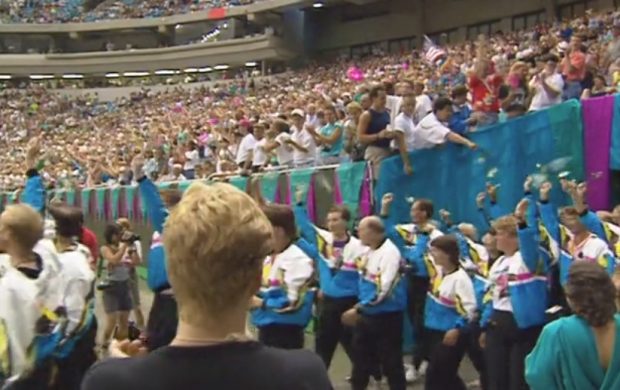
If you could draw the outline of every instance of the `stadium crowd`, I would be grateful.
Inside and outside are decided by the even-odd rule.
[[[101,2],[92,10],[84,11],[84,0],[69,0],[60,2],[45,0],[4,1],[0,1],[0,23],[57,23],[80,22],[95,22],[108,20],[134,18],[154,18],[205,10],[213,8],[224,8],[251,4],[252,0],[106,0]]]
[[[399,54],[375,53],[366,57],[314,65],[258,85],[251,78],[207,89],[172,89],[158,94],[146,89],[114,102],[99,102],[96,96],[85,96],[74,100],[56,95],[34,84],[24,89],[5,89],[0,94],[0,141],[10,152],[0,156],[0,180],[2,189],[13,190],[23,185],[23,178],[16,169],[25,152],[25,142],[34,135],[42,136],[45,153],[40,170],[47,183],[56,187],[112,185],[131,182],[129,162],[138,150],[149,154],[148,173],[155,180],[177,180],[236,172],[240,167],[248,171],[280,166],[294,166],[364,159],[379,159],[397,151],[406,158],[406,150],[433,146],[444,141],[448,128],[453,134],[448,140],[471,145],[462,137],[482,126],[548,107],[570,98],[586,98],[616,92],[620,78],[620,18],[614,13],[588,15],[567,22],[538,26],[532,30],[497,34],[472,41],[441,47],[428,43],[424,50]],[[362,112],[373,109],[378,119],[391,127],[374,139],[364,136],[369,125]],[[373,89],[377,85],[385,86],[383,90]]]
[[[411,205],[411,224],[396,224],[391,208],[395,196],[386,193],[380,201],[380,215],[366,217],[350,232],[350,211],[340,205],[329,209],[325,230],[311,224],[299,192],[293,207],[266,203],[257,180],[250,180],[248,195],[224,183],[207,186],[197,181],[182,195],[175,188],[159,192],[154,182],[251,173],[278,167],[302,167],[367,159],[375,169],[389,154],[400,153],[406,173],[416,175],[406,152],[452,142],[476,149],[466,135],[473,130],[563,102],[616,92],[620,74],[620,22],[614,13],[588,16],[526,32],[504,33],[442,48],[428,42],[424,51],[317,64],[259,86],[245,80],[235,88],[175,89],[159,94],[145,90],[113,103],[100,103],[94,95],[68,100],[40,87],[3,91],[0,109],[3,183],[6,189],[23,188],[22,204],[7,206],[0,221],[0,307],[0,363],[0,384],[10,389],[33,388],[75,389],[82,389],[254,388],[330,390],[326,369],[339,342],[352,362],[351,387],[361,390],[385,377],[391,390],[404,390],[408,379],[424,378],[427,390],[466,388],[457,371],[466,352],[478,371],[482,389],[617,389],[620,385],[620,322],[615,305],[620,211],[594,213],[587,208],[585,185],[562,179],[561,186],[573,205],[557,210],[550,200],[551,182],[534,189],[531,176],[523,183],[523,198],[512,211],[498,209],[499,189],[491,184],[474,205],[484,214],[489,227],[479,234],[471,224],[451,221],[449,210],[435,212],[432,200],[416,198]],[[83,247],[82,211],[71,206],[46,203],[45,187],[114,185],[137,183],[155,233],[148,257],[148,282],[155,297],[143,339],[113,342],[112,358],[91,368],[96,331],[93,307],[93,251]],[[101,253],[107,272],[99,284],[108,318],[100,345],[129,337],[127,318],[134,305],[130,295],[130,269],[140,261],[132,232],[120,224],[107,227]],[[403,364],[403,318],[410,317],[417,341],[411,366]],[[304,330],[315,312],[317,319],[315,353],[296,350],[304,348]],[[245,323],[248,310],[261,345],[248,337]],[[44,231],[42,214],[50,221],[51,233]]]

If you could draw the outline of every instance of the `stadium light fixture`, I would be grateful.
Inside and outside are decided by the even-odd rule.
[[[184,72],[187,73],[194,73],[198,72],[198,69],[196,68],[188,68],[184,69]]]
[[[30,75],[29,78],[33,80],[38,80],[51,79],[55,77],[53,75],[45,74],[33,74],[35,75]]]
[[[12,76],[10,75],[4,74],[0,74],[0,80],[8,80],[12,78]]]
[[[319,9],[317,8],[322,8],[324,7],[324,3],[322,2],[318,2],[318,1],[313,3],[313,8]]]
[[[176,71],[174,70],[158,70],[154,72],[154,74],[159,75],[172,75],[176,73]]]
[[[84,77],[84,75],[80,74],[65,74],[61,77],[64,79],[83,79]]]
[[[250,62],[246,62],[245,65],[247,67],[255,67],[257,66],[257,62],[253,61],[248,61]]]
[[[148,76],[149,74],[149,72],[141,71],[134,71],[130,72],[125,72],[124,71],[123,76],[128,77],[141,77]]]
[[[115,72],[111,72],[113,73],[106,73],[105,77],[108,78],[116,78],[120,77],[120,74]]]
[[[225,70],[229,68],[229,66],[227,65],[217,65],[213,68],[216,70]]]
[[[198,72],[203,73],[210,72],[214,69],[210,67],[203,67],[198,69]]]

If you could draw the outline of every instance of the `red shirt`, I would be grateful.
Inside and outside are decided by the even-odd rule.
[[[97,240],[96,236],[93,231],[85,227],[82,227],[82,232],[81,243],[88,247],[92,255],[93,259],[96,265],[98,259],[98,247]]]
[[[499,89],[503,82],[502,77],[496,74],[492,74],[488,76],[484,82],[475,75],[471,75],[469,79],[469,86],[472,96],[472,105],[475,111],[480,111],[489,113],[492,112],[499,112],[500,103],[498,97],[499,93]]]

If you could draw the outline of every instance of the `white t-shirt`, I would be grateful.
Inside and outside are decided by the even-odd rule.
[[[416,105],[413,118],[415,125],[421,122],[433,109],[433,105],[431,100],[429,96],[425,94],[422,94],[416,97]]]
[[[402,97],[390,95],[388,95],[386,99],[386,108],[390,114],[390,123],[395,126],[395,121],[400,112],[401,107],[402,103]]]
[[[408,116],[404,113],[400,113],[396,118],[393,126],[395,131],[403,133],[407,151],[412,151],[414,147],[414,132],[415,126],[412,118]],[[395,139],[390,142],[393,149],[399,149]]]
[[[564,85],[564,81],[562,77],[559,73],[555,73],[552,75],[548,76],[545,80],[547,84],[553,89],[559,92],[557,96],[553,97],[546,92],[541,82],[538,82],[535,78],[530,82],[530,86],[536,90],[535,95],[533,96],[529,111],[535,111],[547,108],[562,102],[562,92]]]
[[[275,141],[278,145],[276,149],[276,154],[279,165],[283,166],[289,164],[293,161],[293,157],[294,149],[289,145],[286,142],[291,139],[291,134],[283,132],[276,136]]]
[[[185,152],[185,156],[186,160],[184,164],[184,170],[191,170],[195,169],[195,167],[199,162],[200,159],[198,150],[191,150],[193,151],[189,151]]]
[[[265,151],[265,147],[267,142],[267,138],[262,138],[261,140],[256,143],[254,148],[252,165],[255,166],[264,166],[267,161],[267,155]]]
[[[300,130],[293,126],[291,139],[298,144],[304,148],[309,149],[307,153],[294,148],[293,155],[293,160],[295,165],[301,165],[311,163],[315,161],[317,153],[315,141],[309,132],[305,128],[305,127]]]
[[[236,162],[238,165],[244,163],[247,159],[249,154],[253,151],[255,146],[257,142],[253,134],[249,133],[245,135],[239,145],[237,152]]]
[[[414,149],[423,149],[430,148],[445,143],[447,136],[450,132],[449,128],[439,121],[434,113],[430,113],[415,127],[413,137]]]

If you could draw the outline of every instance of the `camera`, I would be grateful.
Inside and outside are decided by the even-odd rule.
[[[127,231],[125,232],[124,232],[121,238],[121,241],[126,242],[124,243],[132,244],[135,242],[140,240],[140,236],[131,231]]]

